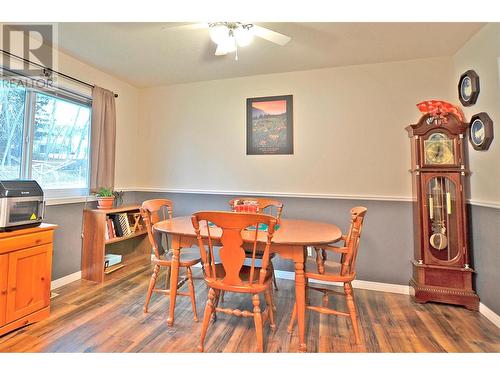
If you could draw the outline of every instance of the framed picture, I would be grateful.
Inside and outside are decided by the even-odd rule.
[[[469,135],[469,139],[471,144],[475,150],[483,151],[488,149],[493,139],[493,122],[486,112],[482,112],[472,116],[470,122]]]
[[[480,88],[479,77],[474,70],[468,70],[460,76],[458,85],[458,89],[459,99],[463,106],[471,106],[476,103],[480,92]]]
[[[286,95],[280,96],[253,98],[247,98],[247,155],[278,154],[293,154],[293,95]]]

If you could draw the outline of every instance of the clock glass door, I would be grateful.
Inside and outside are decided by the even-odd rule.
[[[428,227],[428,249],[433,257],[441,261],[450,261],[456,258],[459,254],[458,234],[457,211],[457,192],[455,183],[447,177],[440,176],[431,178],[428,182],[427,187],[427,207],[429,224]]]

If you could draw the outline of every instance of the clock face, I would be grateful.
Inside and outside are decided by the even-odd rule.
[[[474,145],[478,146],[482,145],[485,139],[485,126],[483,122],[479,119],[477,119],[472,122],[470,130],[470,135],[471,141]]]
[[[446,137],[446,135],[441,133],[436,133],[431,135],[428,139],[424,141],[425,164],[430,165],[441,165],[454,164],[454,155],[453,140]]]

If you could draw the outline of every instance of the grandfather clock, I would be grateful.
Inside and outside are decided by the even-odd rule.
[[[447,102],[428,101],[417,105],[424,114],[418,123],[406,128],[411,141],[411,166],[413,199],[414,245],[413,276],[409,283],[411,294],[417,302],[424,303],[430,301],[461,305],[471,310],[478,310],[479,298],[472,288],[472,276],[474,271],[470,266],[468,246],[466,204],[464,196],[465,180],[469,172],[466,157],[466,135],[468,124],[464,122],[460,110]]]

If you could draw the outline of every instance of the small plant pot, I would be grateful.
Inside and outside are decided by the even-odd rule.
[[[97,197],[98,207],[100,209],[108,209],[113,208],[114,200],[116,198],[112,197]]]

